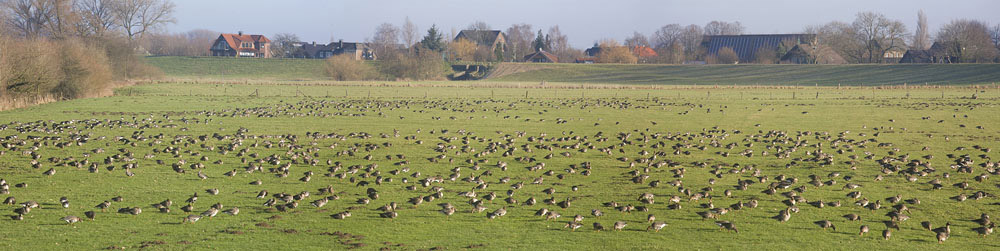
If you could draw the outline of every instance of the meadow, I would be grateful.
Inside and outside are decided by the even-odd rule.
[[[348,82],[256,80],[247,74],[248,80],[162,81],[116,89],[116,96],[63,101],[0,113],[0,174],[15,202],[0,206],[0,248],[81,249],[286,249],[299,250],[358,249],[422,250],[453,249],[516,250],[591,250],[794,249],[965,250],[997,248],[997,235],[982,236],[976,232],[982,214],[998,216],[998,208],[997,153],[1000,90],[987,84],[937,87],[834,87],[587,84],[580,82]],[[942,243],[921,222],[940,228],[950,223],[950,236]],[[31,200],[41,205],[17,220],[15,210]],[[647,230],[649,215],[668,225],[659,231]],[[221,211],[239,208],[239,214],[207,216],[214,204]],[[536,214],[543,207],[562,216],[550,220]],[[579,229],[566,228],[577,214],[583,217]],[[786,223],[775,219],[784,210],[794,211]],[[718,221],[729,221],[739,232],[719,228]],[[194,223],[183,223],[185,216],[207,214]],[[83,219],[71,225],[61,219],[72,214]],[[444,202],[456,209],[451,216],[442,213]],[[823,229],[816,222],[828,220],[837,228]],[[880,208],[856,206],[864,198]],[[612,227],[619,221],[627,223],[621,232]],[[870,232],[859,236],[859,227],[868,225]],[[860,217],[859,222],[844,218],[850,213]],[[107,211],[94,207],[109,200]],[[89,210],[95,213],[93,221],[83,215]],[[128,210],[138,207],[143,211],[135,216]],[[892,226],[890,240],[881,235]],[[327,199],[322,208],[312,204]]]

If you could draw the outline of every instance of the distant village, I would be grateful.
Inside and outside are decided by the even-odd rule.
[[[568,38],[555,25],[545,33],[539,28],[536,33],[530,24],[516,24],[505,30],[491,29],[488,24],[477,22],[443,40],[435,27],[428,31],[439,40],[434,51],[447,61],[555,63],[679,64],[884,64],[907,63],[934,64],[951,63],[1000,63],[1000,25],[992,27],[987,23],[975,20],[954,20],[941,27],[933,36],[923,12],[918,13],[919,22],[912,33],[901,21],[890,19],[879,13],[862,11],[852,23],[835,21],[824,25],[806,27],[802,33],[780,34],[748,34],[740,22],[713,21],[703,26],[668,24],[648,35],[636,32],[621,43],[613,39],[597,40],[591,48],[575,49],[568,45]],[[415,27],[407,21],[409,41],[402,41],[401,36],[404,32],[400,27],[386,23],[377,28],[371,42],[333,41],[325,44],[295,40],[297,36],[282,33],[281,41],[273,41],[264,35],[239,33],[218,35],[210,49],[210,56],[268,58],[272,57],[322,59],[348,54],[353,60],[379,60],[382,54],[402,52],[410,53],[425,46],[414,41]]]

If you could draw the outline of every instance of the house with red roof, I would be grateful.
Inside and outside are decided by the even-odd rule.
[[[271,58],[271,41],[263,35],[248,35],[240,32],[236,34],[221,34],[212,45],[210,49],[212,56],[231,57],[269,58]]]
[[[647,63],[651,61],[658,56],[657,52],[651,48],[647,46],[634,46],[631,51],[637,58],[639,63]]]

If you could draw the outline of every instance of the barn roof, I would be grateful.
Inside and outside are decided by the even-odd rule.
[[[456,41],[461,38],[463,38],[475,43],[478,45],[489,46],[493,46],[503,33],[499,30],[462,30],[455,38]]]
[[[816,34],[756,34],[754,35],[719,35],[705,36],[702,44],[706,49],[707,55],[716,55],[721,48],[728,47],[734,50],[739,57],[741,62],[748,62],[754,60],[758,49],[763,48],[777,50],[782,41],[791,40],[796,44],[812,43],[816,38]]]
[[[529,62],[531,62],[533,58],[542,57],[546,58],[549,62],[557,63],[558,62],[558,58],[554,55],[548,52],[540,50],[534,53],[526,55],[524,58],[524,61]]]

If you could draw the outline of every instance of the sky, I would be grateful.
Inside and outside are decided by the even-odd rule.
[[[905,23],[912,34],[916,27],[918,10],[925,10],[932,32],[952,20],[961,18],[982,20],[994,25],[1000,23],[1000,15],[995,13],[1000,7],[1000,0],[758,0],[752,1],[732,0],[487,0],[278,0],[171,0],[176,4],[175,15],[177,22],[166,27],[169,32],[182,32],[199,29],[230,33],[241,32],[271,36],[280,33],[296,33],[303,41],[324,43],[342,39],[346,41],[364,41],[373,35],[376,25],[390,23],[400,26],[407,17],[419,27],[421,36],[434,24],[447,35],[458,31],[477,21],[487,22],[495,29],[504,30],[513,24],[528,23],[536,30],[558,25],[573,47],[585,48],[604,38],[612,38],[620,41],[637,31],[649,36],[661,26],[674,23],[703,25],[713,20],[732,22],[739,21],[747,28],[746,33],[798,33],[806,26],[823,24],[833,21],[851,22],[859,11],[875,11]]]

